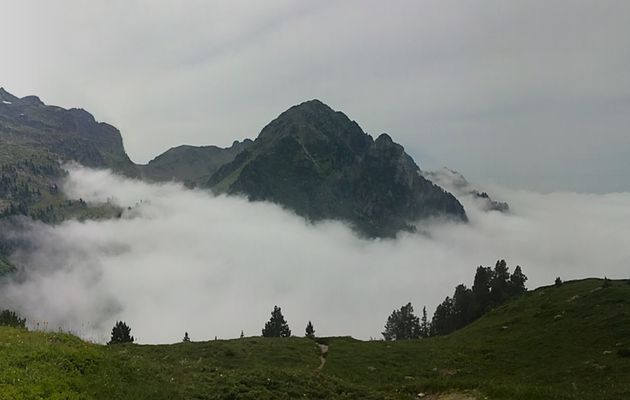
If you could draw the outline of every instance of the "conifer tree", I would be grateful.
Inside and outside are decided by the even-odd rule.
[[[416,339],[420,337],[420,325],[419,318],[414,315],[413,308],[410,302],[406,305],[402,306],[400,310],[394,310],[386,322],[385,329],[382,333],[385,340],[395,340]]]
[[[525,286],[525,283],[528,279],[522,271],[521,267],[517,265],[513,273],[511,274],[509,284],[509,293],[511,297],[520,295],[526,292],[527,290]]]
[[[107,343],[108,345],[122,343],[130,343],[134,342],[134,337],[130,335],[131,330],[129,326],[125,322],[121,321],[117,321],[115,325],[112,330],[111,336],[111,340]]]
[[[305,329],[305,337],[313,339],[315,338],[315,331],[313,325],[310,320],[309,320],[307,325]]]
[[[420,336],[424,338],[426,338],[430,336],[430,331],[431,331],[427,316],[426,306],[424,306],[422,312],[421,322],[420,329]]]
[[[184,339],[183,337],[183,342],[190,342],[190,338],[189,337],[188,332],[185,332]]]
[[[291,336],[291,332],[288,325],[283,316],[281,312],[281,308],[277,306],[274,306],[274,310],[272,311],[270,320],[266,323],[264,328],[262,331],[262,337],[287,337]]]

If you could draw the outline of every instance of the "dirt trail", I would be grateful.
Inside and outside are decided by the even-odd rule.
[[[317,370],[321,370],[324,366],[326,362],[326,358],[328,353],[328,345],[320,344],[318,344],[318,345],[320,349],[320,364]]]

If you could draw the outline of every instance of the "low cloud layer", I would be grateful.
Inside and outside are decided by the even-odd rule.
[[[109,201],[126,208],[121,219],[80,222],[69,221],[55,227],[34,223],[18,234],[28,238],[33,247],[12,257],[23,268],[17,281],[6,283],[0,292],[0,303],[51,329],[70,330],[88,339],[105,342],[116,319],[125,320],[141,343],[178,342],[187,330],[193,340],[237,337],[243,329],[245,335],[258,335],[274,305],[280,305],[295,335],[302,335],[307,321],[312,319],[318,335],[350,335],[360,338],[379,337],[386,319],[392,310],[411,300],[418,313],[425,304],[430,312],[460,282],[470,284],[476,265],[493,265],[498,258],[505,258],[512,269],[519,263],[529,277],[529,288],[552,283],[557,275],[565,280],[592,276],[626,278],[630,259],[628,221],[630,217],[630,193],[591,195],[568,193],[541,194],[495,187],[485,187],[495,198],[510,202],[511,213],[481,212],[471,198],[463,198],[471,223],[455,224],[436,221],[421,224],[422,233],[401,235],[397,240],[361,240],[340,222],[329,222],[313,225],[277,206],[188,190],[174,184],[154,185],[120,178],[107,172],[73,168],[64,187],[69,196],[96,203]]]

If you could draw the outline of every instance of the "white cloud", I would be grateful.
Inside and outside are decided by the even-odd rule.
[[[569,193],[542,194],[490,186],[492,196],[510,202],[511,214],[483,213],[465,199],[470,221],[466,226],[436,222],[422,224],[425,234],[406,234],[395,240],[362,240],[339,222],[327,222],[313,226],[275,205],[187,190],[176,184],[155,185],[119,178],[105,171],[72,169],[65,188],[68,194],[92,202],[114,201],[123,206],[132,206],[119,220],[82,222],[69,221],[57,226],[34,224],[23,233],[35,247],[14,257],[25,268],[19,280],[2,288],[1,303],[27,315],[30,320],[48,321],[49,329],[70,329],[89,339],[106,341],[115,320],[124,319],[142,343],[179,341],[187,330],[193,340],[236,337],[243,329],[246,335],[258,335],[274,305],[280,305],[295,335],[302,335],[307,321],[312,320],[319,335],[351,335],[361,338],[378,337],[390,312],[411,300],[418,313],[425,304],[430,312],[460,281],[470,285],[476,265],[492,265],[499,258],[505,258],[512,268],[519,263],[530,278],[529,287],[552,283],[556,275],[566,279],[606,275],[613,278],[626,278],[630,252],[626,245],[630,239],[625,221],[630,218],[630,194],[588,195]]]

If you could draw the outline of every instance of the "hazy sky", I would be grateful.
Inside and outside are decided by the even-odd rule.
[[[60,0],[56,1],[0,0],[0,85],[19,96],[37,94],[47,103],[89,109],[98,119],[112,123],[122,131],[127,150],[134,161],[145,162],[166,149],[179,144],[231,144],[232,140],[256,136],[263,126],[289,106],[316,97],[350,116],[372,135],[386,131],[407,148],[423,168],[431,169],[446,165],[475,180],[487,180],[545,191],[564,190],[605,192],[630,190],[630,2],[624,0],[432,1],[194,1],[122,0],[106,1]]]
[[[494,196],[510,203],[512,213],[482,212],[470,196],[460,196],[471,222],[459,224],[423,221],[420,225],[421,234],[403,234],[396,240],[361,240],[339,221],[312,225],[275,205],[226,196],[213,197],[207,192],[186,190],[176,184],[155,185],[118,178],[107,172],[73,168],[63,189],[71,197],[93,202],[112,201],[124,207],[131,206],[121,219],[82,222],[68,221],[56,226],[34,224],[21,234],[32,246],[12,257],[17,264],[26,266],[14,282],[0,282],[0,304],[27,317],[32,328],[33,320],[48,321],[48,328],[70,330],[84,337],[104,342],[116,320],[126,320],[141,343],[178,342],[187,330],[193,340],[237,337],[243,329],[246,335],[259,335],[274,305],[280,306],[295,335],[303,335],[307,321],[312,319],[318,335],[350,335],[359,338],[379,337],[390,311],[412,301],[418,315],[425,304],[431,317],[435,307],[461,283],[471,285],[477,265],[493,266],[498,258],[506,258],[511,271],[519,263],[528,277],[528,288],[550,285],[558,275],[564,280],[592,277],[627,278],[630,261],[628,221],[630,217],[630,193],[611,194],[539,193],[490,186]]]

